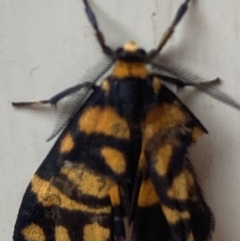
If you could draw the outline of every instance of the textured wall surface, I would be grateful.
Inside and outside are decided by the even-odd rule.
[[[17,110],[11,107],[10,101],[36,100],[48,98],[60,91],[82,80],[82,76],[103,59],[102,54],[95,40],[92,29],[86,19],[81,0],[0,0],[0,160],[0,240],[11,240],[13,228],[20,203],[26,187],[31,177],[55,141],[45,142],[52,131],[56,117],[55,108],[45,108],[38,110]],[[183,100],[201,121],[209,131],[209,135],[204,136],[192,149],[190,154],[207,200],[216,215],[216,229],[213,237],[213,241],[239,241],[240,199],[240,112],[212,99],[204,94],[189,90],[181,95]],[[240,103],[240,0],[221,1],[217,0],[195,0],[190,6],[189,11],[165,49],[162,54],[168,56],[176,65],[184,67],[208,80],[220,76],[224,82],[220,88],[228,93]],[[106,41],[114,48],[119,46],[128,40],[134,40],[147,50],[153,48],[158,42],[162,33],[170,23],[181,0],[90,0],[97,15],[101,27],[106,36]]]

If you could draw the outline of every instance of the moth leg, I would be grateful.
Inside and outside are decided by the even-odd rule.
[[[56,107],[58,102],[65,97],[70,95],[78,91],[83,88],[93,89],[95,86],[93,83],[89,82],[84,82],[86,83],[78,84],[63,91],[55,95],[49,99],[47,100],[43,100],[28,102],[12,102],[12,105],[16,107],[36,107],[41,106],[47,104],[49,104]]]
[[[164,33],[159,43],[158,47],[150,52],[147,58],[148,61],[156,57],[160,52],[167,42],[174,32],[175,28],[178,24],[185,14],[188,8],[188,2],[189,4],[190,0],[185,0],[180,6],[177,11],[171,25],[170,26]]]
[[[196,89],[202,90],[206,90],[206,89],[214,87],[220,84],[221,84],[221,80],[220,78],[216,78],[216,79],[208,81],[201,82],[197,83],[191,83],[187,85],[192,86],[198,88]]]
[[[87,15],[88,19],[95,31],[96,36],[99,43],[102,49],[105,54],[112,57],[113,55],[113,50],[107,45],[106,45],[104,36],[102,32],[100,31],[96,17],[93,11],[88,2],[88,0],[83,0],[83,2],[85,6],[85,11]]]
[[[155,74],[153,75],[165,81],[166,82],[176,85],[178,88],[182,88],[187,86],[191,86],[196,88],[200,90],[206,90],[206,89],[214,87],[222,83],[220,78],[217,78],[213,80],[201,82],[185,82],[180,79],[175,78],[163,75],[157,74]]]

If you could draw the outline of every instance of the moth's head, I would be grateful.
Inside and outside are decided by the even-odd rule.
[[[115,53],[116,59],[123,60],[127,62],[143,62],[145,59],[147,54],[146,53],[144,49],[139,48],[137,44],[133,41],[128,41],[130,42],[125,43],[123,47],[117,49]]]

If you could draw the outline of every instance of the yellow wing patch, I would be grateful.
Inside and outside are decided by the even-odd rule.
[[[186,116],[182,110],[176,105],[172,104],[167,104],[165,103],[163,104],[155,107],[150,110],[144,122],[143,129],[144,127],[144,135],[147,140],[154,136],[155,135],[160,131],[182,125],[186,122]]]
[[[64,174],[68,180],[72,181],[83,195],[88,195],[93,196],[99,198],[103,198],[108,196],[108,193],[112,183],[109,179],[101,176],[88,169],[82,164],[78,165],[74,165],[74,166],[69,168],[65,167],[61,169],[61,174]]]
[[[206,133],[207,132],[202,129],[203,128],[196,127],[194,127],[192,131],[192,138],[195,143],[199,137]]]
[[[106,163],[115,173],[119,174],[119,175],[124,173],[126,169],[126,161],[124,156],[123,153],[116,149],[109,147],[106,146],[106,147],[101,148],[100,152],[101,154],[104,158]]]
[[[138,198],[138,206],[141,207],[146,207],[151,206],[155,204],[159,203],[159,199],[152,182],[151,179],[147,179],[142,182],[141,185]]]
[[[119,187],[116,185],[115,185],[109,190],[109,194],[112,206],[117,206],[121,204],[120,196]]]
[[[171,160],[172,152],[172,146],[170,144],[166,144],[162,146],[161,146],[158,151],[155,157],[156,161],[155,164],[155,168],[158,174],[158,175],[162,176],[166,175]]]
[[[194,237],[192,232],[191,232],[188,237],[187,241],[195,241]]]
[[[62,141],[61,139],[60,149],[60,153],[67,153],[71,151],[74,147],[75,144],[72,136],[70,133],[67,133],[65,137],[63,137]]]
[[[100,208],[96,207],[96,208],[89,207],[86,205],[76,201],[72,200],[64,194],[57,188],[52,185],[50,181],[46,181],[35,175],[32,180],[31,182],[32,186],[32,192],[35,193],[39,203],[41,203],[44,207],[48,207],[54,205],[56,205],[62,208],[70,210],[77,210],[88,213],[101,214],[107,214],[111,212],[111,206],[108,206]]]
[[[110,230],[107,228],[101,226],[97,223],[96,222],[92,224],[88,224],[84,226],[83,231],[83,241],[105,241],[109,239],[110,237]]]
[[[168,223],[173,224],[175,224],[183,219],[190,219],[190,215],[189,211],[185,211],[181,212],[175,209],[172,209],[164,205],[162,205],[162,210],[168,222]]]
[[[43,231],[41,227],[33,223],[31,224],[22,230],[22,233],[25,239],[25,240],[30,241],[45,241],[46,239],[46,238]]]
[[[177,177],[175,177],[170,188],[167,193],[168,196],[175,199],[181,200],[185,200],[189,198],[189,193],[190,189],[194,184],[194,179],[191,173],[187,170],[183,170]]]
[[[64,227],[62,226],[58,226],[56,227],[55,228],[55,241],[71,241],[71,240],[68,234],[68,230]]]
[[[92,134],[96,133],[103,134],[108,136],[112,136],[119,139],[129,139],[130,137],[130,130],[128,124],[124,118],[120,117],[117,113],[113,108],[109,107],[102,108],[98,106],[99,107],[93,107],[86,110],[80,118],[79,121],[79,130],[87,134]]]

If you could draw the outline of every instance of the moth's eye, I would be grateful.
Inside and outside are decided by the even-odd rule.
[[[115,52],[116,57],[119,58],[125,56],[126,54],[125,50],[122,48],[118,48]]]
[[[138,49],[137,51],[137,55],[140,59],[144,59],[146,57],[146,53],[145,50],[141,49]]]

